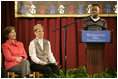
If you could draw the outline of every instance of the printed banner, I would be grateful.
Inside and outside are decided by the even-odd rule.
[[[117,15],[117,1],[15,1],[15,17],[85,17],[90,15],[90,8],[92,4],[99,4],[100,8],[100,12],[101,12],[100,16],[105,17],[116,17]]]

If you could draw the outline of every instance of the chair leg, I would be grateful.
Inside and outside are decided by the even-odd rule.
[[[8,74],[8,78],[10,78],[9,75],[9,71]]]
[[[39,72],[35,72],[36,78],[39,78]]]
[[[8,77],[9,79],[11,75],[12,78],[15,78],[15,73],[13,72],[8,72]]]
[[[34,77],[39,78],[41,76],[43,76],[43,74],[38,73],[40,72],[35,72],[35,74],[36,76]]]
[[[35,72],[33,72],[33,78],[35,78]]]
[[[12,76],[12,78],[15,78],[15,73],[13,71]]]
[[[34,72],[28,76],[30,77],[33,78],[31,77],[35,78],[35,72]]]

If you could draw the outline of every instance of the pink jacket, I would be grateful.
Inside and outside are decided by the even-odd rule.
[[[5,64],[5,69],[7,70],[12,67],[16,65],[19,65],[20,63],[20,62],[16,62],[16,58],[14,57],[22,57],[23,58],[21,62],[24,60],[28,59],[27,58],[27,55],[25,51],[23,43],[17,41],[16,40],[14,44],[12,41],[8,40],[3,44],[2,45],[2,50],[5,57],[4,66]]]

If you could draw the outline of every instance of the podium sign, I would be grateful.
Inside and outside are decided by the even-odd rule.
[[[89,43],[95,43],[93,42],[98,43],[96,42],[105,43],[109,43],[110,41],[110,31],[82,31],[82,42],[87,42],[85,43],[89,42],[87,43],[91,42]]]

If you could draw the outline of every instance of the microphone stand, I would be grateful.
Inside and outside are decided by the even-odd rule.
[[[77,21],[72,22],[66,25],[56,29],[52,30],[52,32],[53,32],[60,29],[65,28],[64,33],[64,35],[65,39],[64,37],[65,42],[64,40],[65,44],[64,46],[65,48],[65,77],[66,75],[66,67],[67,55],[67,27],[72,24],[83,20],[89,18],[89,17],[90,16],[86,17]]]

